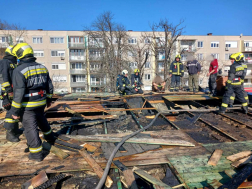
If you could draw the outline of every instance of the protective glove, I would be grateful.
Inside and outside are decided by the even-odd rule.
[[[13,88],[11,86],[7,86],[6,88],[5,86],[5,90],[8,94],[9,93],[13,92]]]
[[[120,90],[121,91],[125,91],[125,87],[121,87]]]
[[[10,110],[11,108],[11,102],[8,97],[9,96],[4,96],[3,99],[3,105],[2,105],[6,110]]]

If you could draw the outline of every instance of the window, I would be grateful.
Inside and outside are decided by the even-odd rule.
[[[44,51],[34,50],[34,56],[37,57],[44,57]]]
[[[219,59],[219,54],[212,54],[212,55],[215,59]]]
[[[128,41],[128,43],[132,44],[136,44],[137,42],[137,38],[129,38]]]
[[[59,43],[57,44],[61,43],[60,44],[64,43],[64,37],[51,37],[50,39],[50,43]]]
[[[86,76],[84,75],[72,75],[72,82],[85,82],[85,80]]]
[[[65,57],[65,51],[56,50],[52,50],[51,52],[51,56],[54,57]]]
[[[72,63],[71,66],[72,69],[80,70],[85,68],[85,65],[82,63]]]
[[[211,42],[211,48],[218,48],[219,46],[219,42]]]
[[[89,44],[90,46],[103,47],[104,46],[103,42],[103,38],[97,38],[99,37],[95,38],[89,38]]]
[[[149,74],[145,74],[145,80],[150,80],[151,79],[151,75]]]
[[[87,90],[84,88],[72,88],[72,92],[74,93],[85,92]]]
[[[151,42],[151,37],[146,37],[144,40],[145,45],[146,44],[150,44]]]
[[[229,60],[230,55],[232,55],[232,53],[227,53],[229,54],[225,54],[225,60]]]
[[[66,82],[67,80],[67,76],[57,75],[59,76],[53,76],[53,82]]]
[[[70,42],[73,43],[84,43],[84,41],[83,37],[70,37]]]
[[[203,48],[203,41],[198,41],[198,48]]]
[[[225,42],[225,47],[233,48],[237,48],[237,42]]]
[[[136,53],[131,51],[128,51],[128,56],[135,57],[136,55]]]
[[[5,43],[3,42],[8,42],[8,40],[9,42],[8,37],[2,37],[2,42]]]
[[[181,61],[186,61],[187,59],[187,55],[185,54],[181,54]]]
[[[137,64],[138,66],[137,62],[130,62],[129,64],[130,68],[134,68],[132,69],[137,68]]]
[[[70,56],[84,56],[84,50],[73,49],[71,50],[70,51]]]
[[[35,44],[39,44],[43,43],[42,37],[33,37],[33,43]]]
[[[150,68],[150,62],[146,62],[145,64],[145,68]]]
[[[100,68],[100,64],[90,64],[90,70],[96,70]]]
[[[159,53],[158,51],[158,60],[164,60],[165,58],[165,52],[164,51],[160,51]]]
[[[59,70],[57,69],[61,70],[65,70],[66,68],[66,64],[64,63],[52,63],[52,69],[55,70]]]
[[[17,37],[16,40],[17,43],[23,43],[24,41],[23,37]]]
[[[100,50],[90,50],[89,53],[90,56],[93,57],[101,57],[102,53]]]
[[[52,65],[52,69],[54,70],[55,69],[59,69],[58,65]]]
[[[252,47],[252,41],[247,41],[245,42],[244,43],[244,47]]]
[[[198,54],[198,60],[203,60],[203,54]]]

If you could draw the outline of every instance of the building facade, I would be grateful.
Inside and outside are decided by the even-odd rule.
[[[101,72],[101,68],[100,62],[102,55],[101,49],[96,46],[97,42],[92,41],[86,33],[82,31],[55,31],[33,30],[27,30],[21,37],[12,39],[4,32],[0,30],[0,48],[5,49],[12,40],[14,44],[20,42],[26,42],[31,45],[34,51],[34,55],[37,59],[37,62],[46,66],[50,73],[56,92],[81,92],[105,90],[104,87],[107,81],[106,77],[106,73]],[[226,75],[230,66],[229,55],[236,52],[243,52],[246,58],[247,64],[252,64],[252,36],[216,36],[209,34],[204,36],[180,36],[175,44],[175,49],[172,56],[181,53],[183,63],[186,64],[189,56],[193,56],[202,64],[202,70],[199,81],[200,86],[207,87],[207,75],[210,62],[207,58],[211,55],[218,59],[219,66]],[[160,51],[156,56],[151,52],[143,68],[143,75],[142,79],[144,84],[143,90],[151,90],[152,81],[157,73],[162,76],[164,68],[164,52]],[[159,31],[159,36],[154,39],[143,38],[143,32],[128,31],[129,38],[127,42],[131,45],[141,48],[149,44],[153,40],[162,40],[164,34]],[[139,67],[137,60],[133,52],[129,52],[127,56],[129,61],[129,69],[133,70]],[[250,68],[249,66],[247,77],[245,81],[247,85],[251,84],[252,74]],[[188,85],[187,77],[188,75],[185,71],[185,76],[183,80],[183,85]],[[153,32],[144,32],[145,36],[149,35]]]

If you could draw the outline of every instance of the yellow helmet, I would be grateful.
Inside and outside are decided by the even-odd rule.
[[[33,50],[31,46],[29,44],[25,43],[20,43],[16,45],[13,48],[12,53],[19,59],[21,59],[28,55],[33,56]]]
[[[181,56],[179,54],[175,56],[175,60],[177,58],[181,59]]]
[[[6,55],[10,55],[15,56],[12,52],[13,48],[13,45],[10,45],[10,46],[6,48],[5,53]]]
[[[140,70],[139,69],[135,69],[134,72],[135,73],[140,73]]]
[[[230,55],[229,59],[234,59],[236,62],[243,61],[244,57],[243,53],[239,52],[237,53],[233,53],[235,54]]]

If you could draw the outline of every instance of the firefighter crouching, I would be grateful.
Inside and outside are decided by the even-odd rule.
[[[13,47],[13,53],[20,61],[17,67],[13,73],[13,87],[14,95],[10,111],[14,119],[21,119],[24,129],[24,133],[26,137],[30,153],[28,157],[30,160],[41,161],[43,160],[42,145],[41,138],[40,140],[39,135],[38,126],[44,134],[44,138],[48,141],[53,141],[54,137],[51,129],[44,114],[44,110],[45,106],[49,107],[51,104],[51,99],[53,92],[53,86],[50,78],[49,73],[46,67],[40,64],[35,62],[36,59],[33,55],[33,49],[26,43],[20,43]]]
[[[219,113],[225,113],[226,108],[227,108],[231,97],[234,92],[236,97],[242,104],[242,110],[243,108],[245,115],[248,111],[248,104],[245,98],[244,99],[243,89],[243,85],[244,79],[246,75],[246,70],[243,64],[244,55],[241,53],[234,53],[236,54],[232,54],[229,58],[231,61],[232,65],[230,66],[230,70],[228,74],[228,79],[226,85],[226,91],[223,97],[223,98]]]
[[[1,95],[0,97],[3,101],[3,106],[7,111],[5,118],[4,128],[7,130],[6,135],[6,139],[11,142],[19,142],[19,134],[22,134],[22,130],[18,130],[18,120],[13,119],[11,113],[10,114],[11,103],[13,96],[12,80],[13,70],[15,69],[17,61],[17,58],[12,54],[12,50],[13,46],[10,46],[6,49],[5,54],[6,54],[3,59],[3,60],[0,61],[0,75],[1,91]]]
[[[128,78],[128,72],[127,70],[123,70],[121,74],[118,75],[117,80],[117,84],[116,82],[117,88],[118,90],[120,95],[127,95],[136,94],[136,91],[131,87],[130,82]]]
[[[175,89],[175,91],[179,91],[180,84],[180,80],[184,75],[184,71],[182,62],[180,61],[181,57],[180,55],[176,55],[175,59],[176,60],[172,62],[170,66],[170,71],[171,83],[170,92],[173,92]]]
[[[143,83],[141,81],[140,75],[140,71],[139,69],[135,69],[134,72],[135,73],[131,75],[131,84],[133,88],[136,92],[136,93],[141,94],[143,94],[143,90],[141,89],[141,85],[143,85]]]

